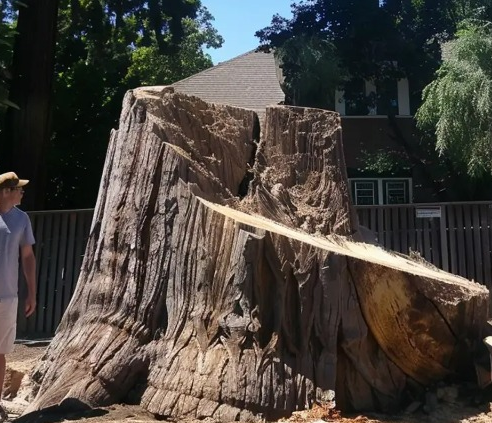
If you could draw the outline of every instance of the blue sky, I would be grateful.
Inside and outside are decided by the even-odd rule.
[[[230,59],[253,49],[257,47],[259,40],[253,35],[256,31],[270,25],[273,15],[277,13],[284,17],[291,17],[291,10],[290,5],[293,0],[202,0],[202,5],[206,7],[215,18],[213,24],[225,41],[221,49],[211,49],[206,51],[211,55],[214,64]]]

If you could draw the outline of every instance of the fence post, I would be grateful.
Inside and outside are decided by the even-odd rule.
[[[447,206],[441,204],[440,209],[441,207],[440,227],[441,249],[442,269],[449,272],[449,253],[448,249],[447,220]]]

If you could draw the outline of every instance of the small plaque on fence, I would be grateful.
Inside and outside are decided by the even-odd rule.
[[[440,218],[441,216],[441,209],[440,205],[435,207],[420,207],[415,209],[416,211],[416,218]]]

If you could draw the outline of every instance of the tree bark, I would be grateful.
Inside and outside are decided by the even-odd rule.
[[[50,346],[35,373],[37,395],[29,410],[50,406],[71,397],[93,406],[135,401],[157,416],[202,418],[212,417],[224,422],[258,417],[277,418],[319,402],[336,400],[338,408],[362,410],[400,407],[404,390],[433,383],[445,377],[468,377],[488,313],[488,290],[477,284],[430,268],[375,246],[353,242],[349,236],[358,228],[349,200],[338,115],[327,111],[278,106],[267,109],[264,135],[260,143],[257,116],[251,111],[205,103],[196,98],[175,94],[170,88],[136,89],[125,96],[119,129],[112,133],[90,237],[76,292]]]
[[[54,74],[54,63],[57,27],[58,0],[26,0],[19,10],[19,14],[13,59],[12,80],[10,90],[10,100],[18,106],[19,110],[10,108],[6,116],[6,131],[2,146],[3,155],[2,166],[9,170],[13,170],[22,178],[31,179],[29,190],[24,199],[23,206],[30,210],[43,208],[47,173],[46,164],[46,154],[50,139],[51,109],[52,89]]]

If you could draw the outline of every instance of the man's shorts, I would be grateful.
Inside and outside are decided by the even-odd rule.
[[[0,354],[7,354],[13,351],[16,334],[17,307],[18,303],[18,298],[10,298],[8,299],[0,299]]]

